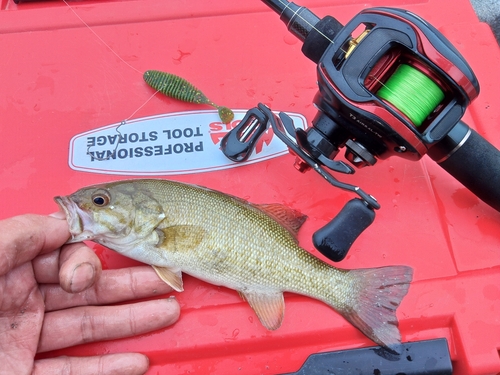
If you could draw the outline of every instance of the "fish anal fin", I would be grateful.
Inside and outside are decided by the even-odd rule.
[[[276,330],[281,326],[284,316],[284,307],[285,309],[283,294],[281,291],[264,293],[260,292],[246,291],[245,292],[239,291],[242,298],[246,300],[255,312],[264,327],[269,330]]]
[[[176,270],[166,267],[161,267],[152,265],[153,269],[155,270],[157,274],[160,278],[162,280],[170,286],[177,292],[183,292],[183,285],[182,274],[180,270]]]
[[[401,337],[398,327],[398,322],[396,314],[396,310],[407,293],[412,279],[413,272],[412,268],[405,266],[390,266],[378,268],[353,270],[348,272],[354,277],[354,282],[360,285],[357,290],[361,291],[353,301],[351,306],[343,311],[339,311],[345,318],[373,341],[382,346],[394,352],[399,352]]]
[[[164,228],[157,228],[156,230],[158,234],[159,240],[157,247],[162,248],[168,251],[177,252],[189,251],[197,247],[203,239],[206,233],[204,229],[198,226],[192,225],[177,225]]]
[[[297,236],[298,232],[302,225],[306,220],[307,216],[298,211],[284,205],[276,203],[277,204],[263,204],[253,205],[270,216],[274,219],[289,231],[295,237]]]

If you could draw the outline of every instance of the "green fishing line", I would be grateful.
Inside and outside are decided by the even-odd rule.
[[[420,126],[424,121],[434,110],[445,97],[443,92],[437,84],[427,76],[418,70],[406,64],[402,64],[398,68],[377,93],[379,97],[390,103],[409,118],[416,127]]]

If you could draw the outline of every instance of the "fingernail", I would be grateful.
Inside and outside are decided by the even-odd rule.
[[[94,281],[95,269],[90,263],[86,262],[81,264],[77,265],[73,271],[70,283],[70,289],[72,293],[77,293],[82,291],[86,289],[92,285]]]

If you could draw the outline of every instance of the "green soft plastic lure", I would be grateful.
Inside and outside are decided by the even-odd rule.
[[[153,88],[168,96],[182,101],[199,104],[206,104],[214,107],[218,109],[218,113],[221,121],[227,124],[233,120],[234,114],[231,109],[226,107],[217,105],[206,97],[199,89],[183,78],[170,73],[154,70],[149,70],[144,73],[143,77],[146,83]]]

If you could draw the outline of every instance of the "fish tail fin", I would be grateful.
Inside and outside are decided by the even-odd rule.
[[[350,322],[372,340],[378,344],[394,352],[399,352],[401,340],[396,313],[397,308],[408,291],[413,274],[412,268],[405,266],[391,266],[379,268],[363,269],[349,271],[353,278],[357,290],[346,309],[341,309],[342,315]]]

